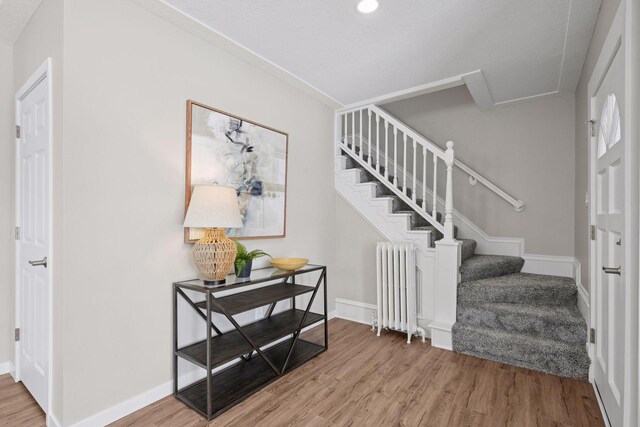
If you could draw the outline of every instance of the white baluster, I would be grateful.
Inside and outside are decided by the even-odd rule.
[[[346,145],[347,143],[347,134],[348,130],[347,119],[347,114],[343,114],[344,124],[343,125],[343,134],[342,143]]]
[[[360,120],[359,127],[360,137],[359,135],[360,145],[359,156],[361,160],[363,157],[363,152],[364,148],[363,143],[363,117],[362,119],[363,114],[363,110],[360,110],[359,118]]]
[[[354,111],[352,112],[351,112],[352,132],[352,138],[351,143],[352,141],[351,149],[354,154],[356,150],[355,133],[355,111]]]
[[[371,129],[371,121],[372,123],[371,117],[372,113],[371,110],[368,110],[368,157],[367,161],[370,167],[372,163],[371,156],[372,152],[371,154],[372,139],[371,134],[372,134]]]
[[[397,187],[398,183],[398,171],[397,144],[397,137],[398,131],[396,127],[394,125],[394,155],[393,159],[394,163],[394,186]]]
[[[381,152],[380,146],[379,129],[380,131],[379,120],[380,119],[379,115],[376,115],[376,148],[377,146],[376,155],[376,163],[375,168],[378,173],[380,172],[380,150]]]
[[[423,179],[422,183],[423,189],[423,196],[422,201],[423,199],[422,206],[423,210],[427,211],[426,202],[426,175],[427,155],[427,151],[426,146],[422,146],[423,156]]]
[[[407,190],[407,140],[407,136],[408,135],[404,134],[403,139],[404,160],[403,161],[403,192],[406,196]]]
[[[453,207],[453,176],[454,154],[454,143],[451,141],[447,141],[447,149],[445,153],[445,160],[447,168],[446,194],[445,205],[444,236],[444,240],[450,242],[454,241]]]
[[[384,178],[389,181],[389,122],[385,120],[384,123]]]
[[[385,157],[384,170],[385,168],[384,176],[387,181],[388,179],[388,129],[389,123],[385,119]]]
[[[416,201],[416,187],[417,165],[417,143],[415,139],[413,141],[413,182],[412,199],[415,204]]]
[[[433,177],[432,200],[432,216],[437,222],[437,171],[438,157],[434,152],[433,157]]]

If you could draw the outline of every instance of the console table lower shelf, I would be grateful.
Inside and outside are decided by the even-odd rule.
[[[220,288],[205,287],[202,281],[196,280],[174,283],[174,396],[206,418],[211,420],[275,380],[302,365],[328,348],[326,266],[308,265],[297,272],[287,272],[270,268],[255,270],[252,279],[240,281],[231,276],[227,279],[228,285]],[[178,347],[178,301],[180,297],[205,321],[206,339],[183,347]],[[178,357],[205,370],[208,376],[178,390]],[[234,316],[260,307],[268,307],[264,318],[242,326],[238,324]],[[309,341],[310,336],[301,337],[302,329],[317,326],[324,325],[324,345]],[[214,324],[213,314],[222,315],[235,327],[231,331],[223,332]],[[312,274],[319,273],[315,286],[295,284],[295,279],[303,274]],[[319,289],[323,289],[323,314],[311,312],[311,308]],[[247,291],[216,297],[216,293],[234,290],[261,283],[265,286]],[[296,298],[301,301],[305,295],[309,296],[306,306],[296,308]],[[280,307],[281,311],[274,313],[275,305],[281,301],[288,303],[288,307]],[[215,373],[214,370],[235,360],[238,362]],[[198,295],[204,295],[204,301],[195,301]]]
[[[255,357],[247,362],[243,361],[211,376],[211,380],[216,384],[212,397],[213,402],[212,417],[216,416],[253,394],[279,377],[264,360],[259,357]],[[198,382],[186,387],[178,392],[178,398],[207,418],[207,383],[206,378]],[[288,373],[327,349],[322,346],[300,339],[298,339],[288,366],[284,373]],[[293,340],[287,340],[265,351],[265,355],[273,360],[275,365],[282,366]]]

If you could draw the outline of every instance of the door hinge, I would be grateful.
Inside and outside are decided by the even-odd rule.
[[[21,232],[20,227],[15,227],[15,240],[18,240],[18,242],[21,238]]]
[[[15,331],[15,342],[20,341],[20,328],[16,328]]]
[[[16,138],[20,139],[21,137],[21,127],[18,125],[16,125]]]
[[[596,121],[595,119],[591,119],[584,122],[589,126],[589,133],[591,137],[595,137],[596,135],[596,128],[595,123],[596,125]]]
[[[590,228],[590,239],[592,240],[596,240],[596,229],[595,225],[591,225]]]
[[[590,331],[590,343],[595,344],[596,336],[596,330],[593,328],[591,328]]]

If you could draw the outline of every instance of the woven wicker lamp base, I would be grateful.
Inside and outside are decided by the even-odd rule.
[[[223,284],[234,263],[236,255],[236,246],[234,241],[226,237],[224,229],[220,228],[209,228],[204,230],[204,236],[196,242],[193,251],[193,255],[195,263],[206,286],[211,286]]]

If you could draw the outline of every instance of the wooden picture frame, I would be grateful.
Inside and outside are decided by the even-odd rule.
[[[237,189],[244,225],[242,229],[227,229],[229,237],[239,240],[279,238],[286,237],[287,174],[288,164],[288,133],[270,127],[192,100],[187,100],[186,147],[185,215],[189,205],[193,185],[229,185]],[[184,239],[186,243],[194,243],[202,236],[202,229],[185,228]]]

